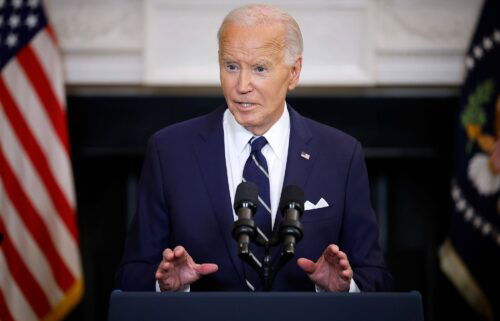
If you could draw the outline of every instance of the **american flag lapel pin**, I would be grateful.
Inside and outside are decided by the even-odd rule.
[[[302,151],[300,156],[305,159],[308,160],[310,159],[310,154],[303,152]]]

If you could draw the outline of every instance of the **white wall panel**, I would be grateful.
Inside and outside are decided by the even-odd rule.
[[[462,80],[464,55],[483,0],[272,0],[267,2],[283,7],[295,17],[301,27],[304,37],[304,65],[300,85],[305,86],[445,85],[458,85]],[[217,0],[46,0],[49,15],[60,40],[66,63],[66,79],[69,84],[118,84],[166,86],[218,86],[217,48],[216,32],[223,17],[231,8],[254,1]]]
[[[464,70],[464,55],[474,29],[482,0],[378,0],[376,8],[376,41],[377,53],[374,65],[377,70],[377,83],[383,85],[456,85],[461,83]]]
[[[65,59],[66,81],[70,84],[140,84],[143,79],[143,1],[136,0],[45,0],[50,21],[56,31]]]
[[[188,0],[180,1],[146,0],[146,11],[145,80],[147,84],[162,85],[218,85],[218,76],[216,32],[225,14],[235,6],[235,1],[208,1],[204,2]],[[371,23],[370,1],[331,1],[327,4],[323,1],[288,1],[280,5],[295,17],[302,29],[305,49],[304,56],[304,67],[301,81],[302,85],[315,85],[372,84],[374,80],[371,65],[372,52],[370,31]],[[246,3],[241,0],[239,4]]]

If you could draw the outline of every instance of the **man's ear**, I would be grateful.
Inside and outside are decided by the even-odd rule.
[[[294,89],[297,85],[299,81],[302,65],[302,56],[298,56],[290,71],[290,82],[288,86],[288,90],[290,91]]]

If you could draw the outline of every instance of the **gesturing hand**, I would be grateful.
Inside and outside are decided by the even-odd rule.
[[[330,244],[324,251],[322,255],[316,262],[303,258],[299,258],[297,262],[300,268],[302,268],[313,282],[320,287],[326,290],[336,292],[349,291],[351,280],[353,276],[353,272],[351,268],[346,254],[340,250],[338,246],[334,244]]]
[[[196,281],[203,276],[216,272],[218,269],[218,265],[209,263],[205,264],[196,264],[191,257],[182,246],[178,246],[173,250],[168,248],[163,251],[163,258],[158,267],[155,276],[158,282],[161,291],[177,291]]]

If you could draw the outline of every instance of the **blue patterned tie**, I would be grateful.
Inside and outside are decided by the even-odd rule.
[[[253,182],[258,186],[259,202],[257,211],[254,217],[254,220],[257,226],[264,234],[268,239],[271,235],[272,230],[271,225],[271,209],[270,196],[269,177],[267,163],[265,158],[261,151],[263,147],[267,144],[267,140],[263,136],[259,137],[254,137],[250,140],[251,152],[246,162],[243,172],[243,181]]]
[[[259,203],[254,217],[254,221],[259,230],[264,234],[265,238],[270,238],[272,229],[271,226],[271,214],[270,193],[268,169],[266,160],[261,151],[263,147],[267,144],[267,140],[262,137],[254,137],[248,142],[251,146],[251,152],[246,162],[243,172],[243,181],[255,183],[258,187]],[[251,290],[261,290],[261,286],[258,275],[253,269],[244,263],[247,284]],[[252,252],[260,262],[263,262],[264,248],[260,246],[255,246],[252,244],[250,248]]]

